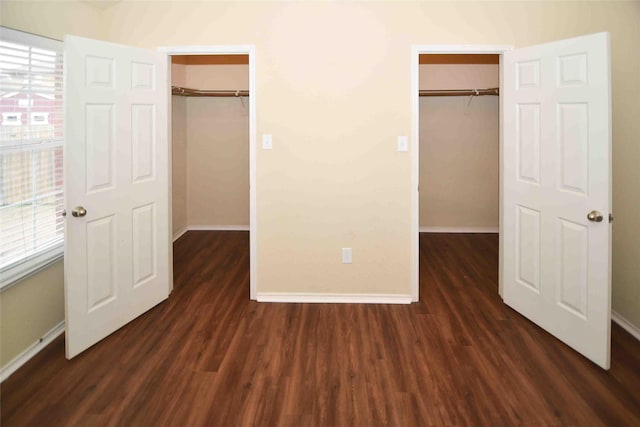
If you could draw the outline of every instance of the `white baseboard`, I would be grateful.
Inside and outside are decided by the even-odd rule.
[[[0,382],[2,382],[15,372],[55,339],[65,331],[65,322],[62,321],[47,333],[38,341],[34,343],[24,351],[0,369]]]
[[[192,225],[184,227],[174,234],[173,239],[174,243],[188,231],[249,231],[249,225]]]
[[[419,232],[423,233],[498,233],[500,228],[496,227],[446,227],[426,226],[419,228]]]
[[[188,227],[185,226],[176,233],[174,234],[173,238],[173,242],[175,242],[181,237],[188,231]]]
[[[297,303],[328,303],[373,304],[410,304],[412,301],[411,295],[385,294],[332,294],[310,293],[257,293],[257,302]]]
[[[249,231],[249,225],[190,225],[186,228],[190,231]]]
[[[613,321],[629,333],[635,338],[640,341],[640,329],[625,318],[619,314],[612,310],[611,317]]]

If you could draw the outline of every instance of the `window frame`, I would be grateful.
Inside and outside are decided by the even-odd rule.
[[[62,259],[64,255],[64,221],[63,224],[63,234],[60,240],[37,247],[34,252],[16,260],[0,268],[0,292],[18,283],[22,280],[39,272]],[[0,26],[0,40],[23,45],[39,49],[44,49],[59,52],[62,56],[62,65],[64,70],[64,43],[61,41]],[[64,120],[66,119],[64,111],[62,115],[63,125],[62,147],[64,145]],[[27,125],[32,126],[32,115],[27,115]],[[5,124],[11,126],[24,125],[20,111],[20,124]],[[63,201],[64,199],[64,181],[62,185]],[[62,101],[64,107],[64,95]],[[62,86],[64,92],[64,82]],[[62,179],[64,180],[64,173]]]

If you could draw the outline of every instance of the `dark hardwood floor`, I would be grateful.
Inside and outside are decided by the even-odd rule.
[[[128,426],[405,426],[640,426],[640,343],[614,324],[611,371],[603,371],[504,305],[497,295],[497,235],[421,234],[420,303],[409,305],[259,304],[249,300],[248,232],[189,232],[175,244],[175,289],[169,299],[70,362],[64,359],[64,338],[60,337],[1,385],[1,426],[115,425]]]

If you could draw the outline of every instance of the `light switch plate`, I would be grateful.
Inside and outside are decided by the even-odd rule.
[[[408,150],[408,137],[406,136],[398,136],[397,143],[397,151],[400,152],[407,152]]]
[[[266,150],[271,150],[272,148],[272,135],[268,134],[263,134],[262,144],[262,148]]]
[[[352,248],[342,248],[342,262],[346,264],[351,264],[353,259],[352,256]]]

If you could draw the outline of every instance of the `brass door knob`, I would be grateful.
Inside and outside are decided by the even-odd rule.
[[[84,207],[80,206],[76,207],[72,210],[72,216],[75,217],[82,217],[86,215],[87,213],[86,209]]]
[[[587,216],[588,220],[594,222],[602,222],[603,220],[603,215],[599,212],[595,210],[589,212]]]

